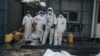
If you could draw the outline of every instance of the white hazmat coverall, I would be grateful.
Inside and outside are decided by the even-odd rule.
[[[62,36],[66,28],[66,20],[63,16],[63,15],[60,14],[58,18],[57,19],[57,26],[55,32],[54,45],[61,45],[62,43]]]
[[[41,11],[38,13],[40,14],[35,17],[34,16],[34,20],[37,25],[36,26],[36,30],[37,38],[39,38],[39,41],[42,42],[43,32],[43,26],[45,23],[45,19],[43,14],[41,14],[39,13],[43,11]]]
[[[54,34],[54,30],[56,23],[56,17],[54,13],[53,14],[53,9],[52,8],[48,8],[47,13],[45,16],[46,20],[46,27],[43,37],[42,45],[44,45],[46,42],[47,37],[50,32],[49,39],[49,45],[51,45],[53,41]]]
[[[31,40],[32,28],[33,21],[31,20],[33,19],[31,15],[30,14],[26,14],[28,15],[24,16],[23,20],[22,25],[24,25],[25,29],[24,33],[25,41],[30,41]]]

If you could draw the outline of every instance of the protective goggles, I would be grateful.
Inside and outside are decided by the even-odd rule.
[[[53,11],[50,9],[48,9],[48,11]]]
[[[40,12],[40,14],[44,14],[44,12]]]

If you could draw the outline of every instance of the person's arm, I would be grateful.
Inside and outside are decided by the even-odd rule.
[[[52,24],[51,28],[55,28],[57,23],[57,20],[55,14],[53,14],[53,26]]]
[[[21,28],[19,30],[20,32],[24,32],[25,28],[26,18],[24,17],[22,21]]]
[[[34,17],[32,17],[32,25],[34,22]]]
[[[37,20],[36,22],[36,17],[33,17],[32,22],[32,27],[35,28],[36,26]]]
[[[43,23],[45,26],[46,22],[46,14],[43,18]]]
[[[55,26],[57,23],[57,19],[55,13],[54,15],[54,22]]]
[[[22,22],[22,26],[21,26],[23,30],[25,28],[26,18],[27,17],[24,17]]]
[[[43,25],[43,29],[44,31],[46,26],[47,20],[46,15],[44,15],[44,21]]]
[[[24,16],[22,23],[22,25],[25,25],[25,20],[26,20]]]
[[[33,19],[33,22],[37,23],[35,22],[37,22],[37,18],[35,16]]]
[[[64,23],[64,32],[66,29],[67,20],[65,18]]]

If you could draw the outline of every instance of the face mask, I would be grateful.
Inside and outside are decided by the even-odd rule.
[[[48,14],[52,14],[52,11],[48,11]]]
[[[26,15],[30,17],[32,15],[28,14]]]
[[[43,16],[43,14],[40,14],[40,16]]]
[[[60,18],[63,18],[63,15],[59,15]]]

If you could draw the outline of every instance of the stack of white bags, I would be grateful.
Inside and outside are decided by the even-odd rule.
[[[100,53],[99,53],[95,56],[100,56]]]
[[[66,51],[63,51],[63,50],[60,52],[55,52],[50,49],[47,49],[43,56],[74,56],[76,55],[72,55]]]

